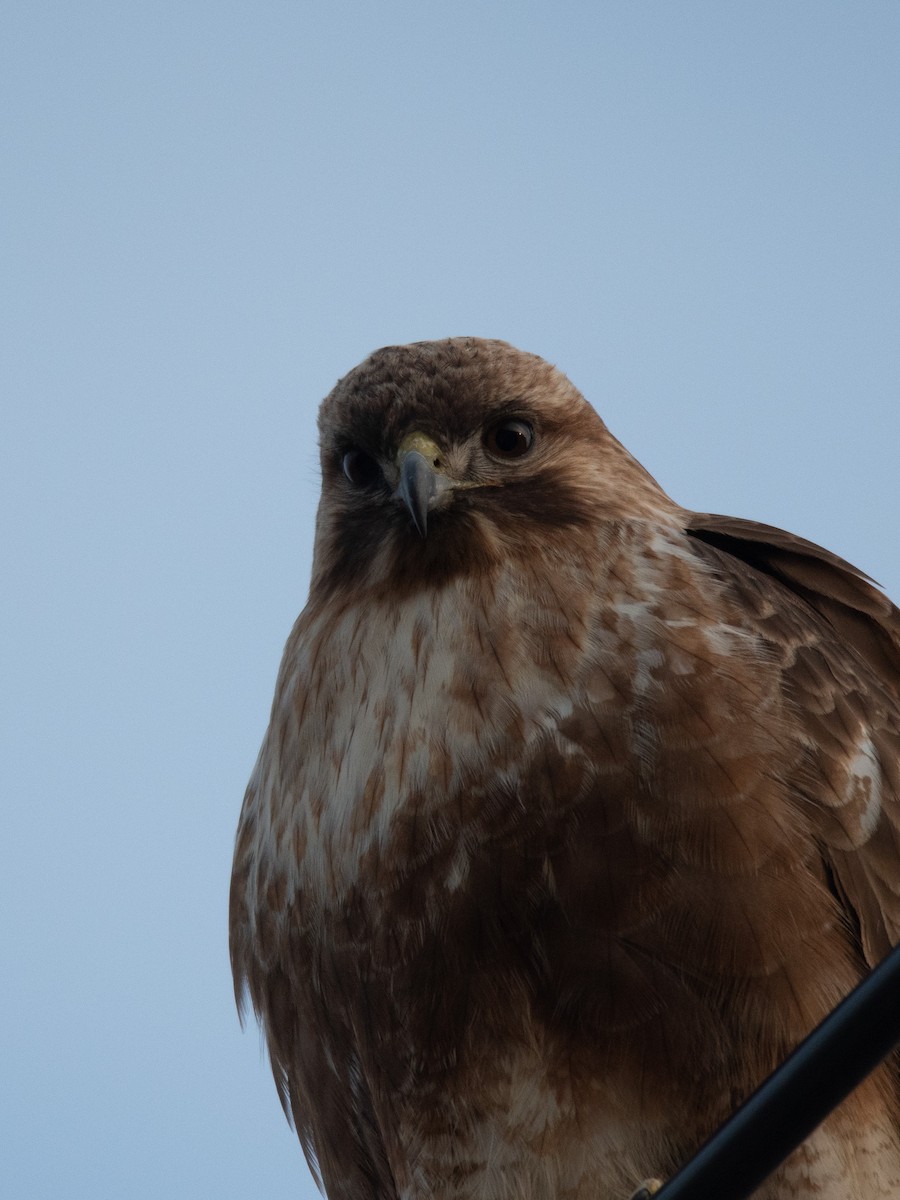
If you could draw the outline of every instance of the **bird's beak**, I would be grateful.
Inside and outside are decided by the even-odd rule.
[[[439,448],[432,438],[420,432],[413,432],[404,437],[397,454],[398,481],[396,494],[405,504],[420,535],[426,537],[428,513],[440,496],[452,486],[452,482],[443,471],[443,457]]]

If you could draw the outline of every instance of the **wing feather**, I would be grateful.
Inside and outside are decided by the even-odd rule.
[[[845,909],[849,928],[857,934],[865,961],[874,966],[900,938],[900,612],[863,572],[816,544],[768,525],[711,514],[693,514],[685,527],[697,552],[736,593],[781,664],[784,694],[802,723],[808,747],[802,774],[794,781],[795,791],[812,811],[825,873]]]

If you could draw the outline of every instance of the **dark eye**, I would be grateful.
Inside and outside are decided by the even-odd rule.
[[[486,432],[484,439],[485,448],[492,453],[507,458],[521,457],[531,449],[534,439],[534,432],[531,424],[519,419],[506,419],[489,428]]]
[[[365,452],[359,449],[352,449],[345,452],[342,457],[341,463],[344,474],[354,486],[363,487],[373,484],[380,478],[380,470],[375,460]]]

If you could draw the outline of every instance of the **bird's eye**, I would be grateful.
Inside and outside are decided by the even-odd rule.
[[[517,458],[526,454],[532,447],[534,440],[534,430],[530,424],[520,419],[505,419],[490,427],[485,433],[484,444],[488,451],[505,458]]]
[[[341,462],[342,468],[346,477],[354,486],[363,487],[369,486],[377,481],[381,475],[376,460],[364,451],[354,447],[343,454]]]

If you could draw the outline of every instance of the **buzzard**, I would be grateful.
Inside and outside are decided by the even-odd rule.
[[[900,932],[900,614],[861,572],[826,550],[771,526],[679,508],[613,436],[568,379],[545,361],[498,341],[458,338],[379,350],[339,382],[320,409],[322,488],[309,599],[287,642],[268,727],[239,819],[231,890],[230,949],[239,1001],[247,991],[264,1029],[278,1090],[329,1200],[622,1200],[647,1178],[669,1176],[897,940]],[[756,1194],[764,1199],[869,1200],[900,1195],[900,1111],[895,1064],[888,1064],[861,1086]]]

